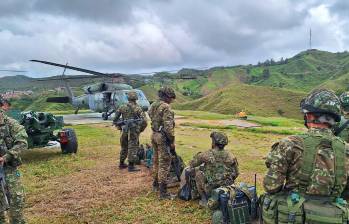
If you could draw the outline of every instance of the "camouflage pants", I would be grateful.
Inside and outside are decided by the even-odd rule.
[[[128,161],[132,163],[136,163],[138,160],[137,151],[138,153],[139,145],[139,134],[137,131],[133,131],[131,130],[128,132],[122,132],[120,139],[121,148],[120,155],[120,161],[123,162],[125,161],[128,156]]]
[[[7,212],[8,217],[10,222],[10,224],[21,224],[25,223],[22,211],[24,207],[24,193],[23,188],[21,184],[19,171],[15,168],[11,167],[5,167],[5,178],[8,188],[10,195],[10,208]],[[8,222],[6,222],[5,212],[1,212],[3,213],[0,213],[0,224],[4,224]]]
[[[153,164],[153,178],[161,183],[163,183],[167,184],[170,171],[172,155],[167,151],[168,146],[169,147],[165,141],[165,139],[162,135],[161,133],[154,132],[152,135],[152,144],[154,149]]]

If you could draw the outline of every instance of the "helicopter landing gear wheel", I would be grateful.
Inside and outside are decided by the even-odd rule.
[[[102,115],[102,119],[104,120],[108,120],[108,116],[109,117],[107,113],[108,112],[103,112]]]

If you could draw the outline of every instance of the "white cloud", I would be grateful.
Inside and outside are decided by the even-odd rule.
[[[0,68],[12,68],[30,70],[32,75],[38,76],[61,73],[61,69],[29,63],[29,59],[44,59],[64,63],[68,61],[70,64],[100,71],[128,72],[151,71],[168,68],[195,67],[217,65],[229,65],[251,63],[271,58],[289,57],[308,47],[308,34],[310,26],[313,31],[313,46],[322,50],[339,51],[348,49],[349,17],[343,11],[346,5],[342,4],[344,0],[329,4],[321,0],[283,0],[249,1],[237,0],[203,1],[199,0],[183,1],[178,0],[158,1],[142,0],[132,1],[120,0],[116,1],[104,0],[98,2],[91,0],[77,0],[72,3],[68,0],[56,1],[29,0],[24,4],[17,0],[0,1]]]

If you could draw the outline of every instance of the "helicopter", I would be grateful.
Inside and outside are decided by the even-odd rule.
[[[75,109],[76,107],[75,114],[77,114],[80,108],[88,108],[92,111],[102,113],[102,119],[106,120],[122,105],[128,103],[127,94],[131,91],[136,92],[138,96],[137,104],[141,106],[144,111],[147,111],[151,104],[141,89],[135,89],[131,86],[123,83],[103,82],[93,84],[83,87],[84,95],[78,96],[74,96],[73,92],[69,84],[68,80],[72,79],[108,77],[114,79],[121,79],[127,76],[119,73],[113,73],[111,74],[98,72],[82,68],[47,61],[37,60],[29,60],[31,61],[64,68],[61,77],[41,79],[37,81],[62,80],[63,82],[68,96],[62,97],[51,97],[47,98],[46,102],[63,103],[71,103]],[[94,75],[74,77],[69,77],[65,75],[66,69],[69,69]],[[195,77],[183,76],[179,79],[195,79]],[[142,73],[137,75],[152,74],[150,73]]]

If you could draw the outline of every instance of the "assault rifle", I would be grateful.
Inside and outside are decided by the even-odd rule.
[[[181,171],[181,161],[180,161],[176,152],[175,149],[171,149],[171,142],[164,131],[162,125],[159,130],[165,138],[166,144],[166,150],[169,154],[173,156],[173,158],[171,160],[171,165],[173,165],[178,181],[180,181]]]
[[[344,121],[346,122],[334,130],[334,135],[337,136],[346,128],[349,126],[349,120],[346,120],[348,121]]]
[[[116,123],[114,120],[113,124],[118,127],[122,128],[123,131],[127,132],[130,128],[135,127],[141,122],[143,122],[143,119],[139,118],[135,118],[137,119],[129,119],[116,121]]]
[[[2,165],[0,165],[0,183],[1,187],[0,191],[1,197],[0,204],[1,202],[0,212],[2,212],[8,210],[10,206],[10,202],[9,199],[10,197],[9,192],[5,179],[5,173],[4,169]]]

